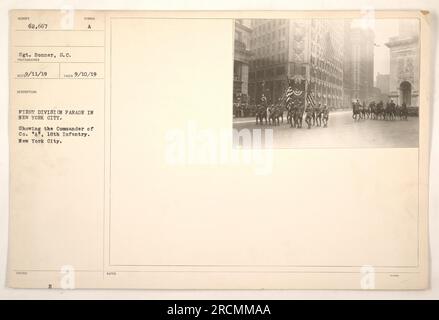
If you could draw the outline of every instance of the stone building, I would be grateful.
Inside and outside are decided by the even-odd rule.
[[[408,106],[419,107],[419,22],[416,20],[401,20],[399,26],[399,35],[395,37],[390,38],[386,45],[390,50],[390,82],[389,80],[390,91],[389,95],[396,103],[400,105],[404,103]]]
[[[315,94],[315,101],[336,108],[342,106],[343,90],[343,24],[342,20],[310,19],[291,20],[279,19],[271,20],[255,19],[251,21],[251,32],[250,49],[253,55],[250,63],[249,84],[249,93],[252,103],[258,103],[263,92],[271,104],[283,97],[287,86],[287,78],[299,76],[307,80],[307,85]]]
[[[371,100],[374,93],[374,34],[373,30],[356,25],[350,20],[345,20],[344,25],[344,75],[343,83],[344,99],[344,104],[346,107],[351,105],[352,101],[358,99],[367,103]]]
[[[373,87],[375,88],[372,88],[372,92],[370,100],[371,100],[377,103],[381,101],[384,103],[388,101],[388,93],[382,93],[381,89],[377,87]]]
[[[250,21],[242,19],[235,19],[234,58],[233,89],[233,101],[241,100],[245,100],[248,95],[248,84],[249,64],[251,56],[250,47],[250,37],[252,31],[250,27]]]
[[[378,73],[377,72],[375,84],[376,82],[376,87],[379,88],[382,94],[389,95],[390,75],[388,74],[382,74]]]

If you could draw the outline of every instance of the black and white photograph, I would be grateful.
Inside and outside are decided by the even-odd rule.
[[[419,19],[377,19],[367,16],[361,19],[236,19],[234,38],[233,110],[234,146],[242,146],[252,143],[245,138],[260,136],[264,147],[290,148],[418,148],[419,132],[419,68],[420,62]]]
[[[0,136],[4,136],[0,158],[0,234],[4,234],[0,242],[0,299],[168,299],[156,308],[146,307],[147,318],[237,318],[283,314],[273,299],[415,299],[439,297],[439,235],[432,227],[439,221],[438,174],[439,113],[434,111],[439,98],[437,32],[439,7],[417,0],[416,8],[396,2],[375,7],[340,0],[332,5],[320,1],[250,4],[211,8],[204,4],[164,9],[158,6],[121,6],[100,6],[93,0],[76,0],[73,8],[40,5],[0,8],[4,17],[3,40],[3,101],[0,111]],[[212,301],[208,304],[198,303],[196,299]],[[286,311],[296,312],[294,307],[285,306]]]

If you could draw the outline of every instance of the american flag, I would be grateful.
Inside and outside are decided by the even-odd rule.
[[[314,97],[312,91],[310,91],[307,95],[307,103],[313,107],[315,107],[316,103],[315,105]]]
[[[292,86],[289,86],[286,92],[285,96],[285,100],[288,105],[291,101],[293,95],[293,91],[291,87]]]

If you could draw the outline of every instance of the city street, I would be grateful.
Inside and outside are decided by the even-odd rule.
[[[335,111],[330,113],[329,118],[329,123],[327,128],[319,127],[314,126],[309,130],[303,120],[303,128],[291,128],[284,115],[284,122],[279,126],[255,124],[255,118],[234,118],[233,123],[233,128],[238,130],[245,129],[273,129],[273,146],[276,148],[354,148],[407,147],[417,147],[418,143],[419,117],[408,117],[408,120],[395,120],[391,121],[366,119],[355,121],[352,118],[352,110],[346,111]],[[264,143],[264,130],[262,130],[262,143]]]

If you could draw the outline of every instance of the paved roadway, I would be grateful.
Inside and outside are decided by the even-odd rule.
[[[329,114],[329,123],[327,128],[319,127],[306,128],[306,124],[303,120],[303,128],[290,128],[290,125],[286,123],[286,117],[284,117],[284,123],[279,126],[267,125],[255,125],[255,118],[234,118],[233,125],[233,129],[273,129],[273,138],[274,148],[349,148],[353,147],[362,148],[387,147],[418,147],[418,136],[419,124],[418,117],[409,117],[408,120],[397,120],[389,121],[368,119],[356,121],[352,120],[352,111],[336,111]]]

